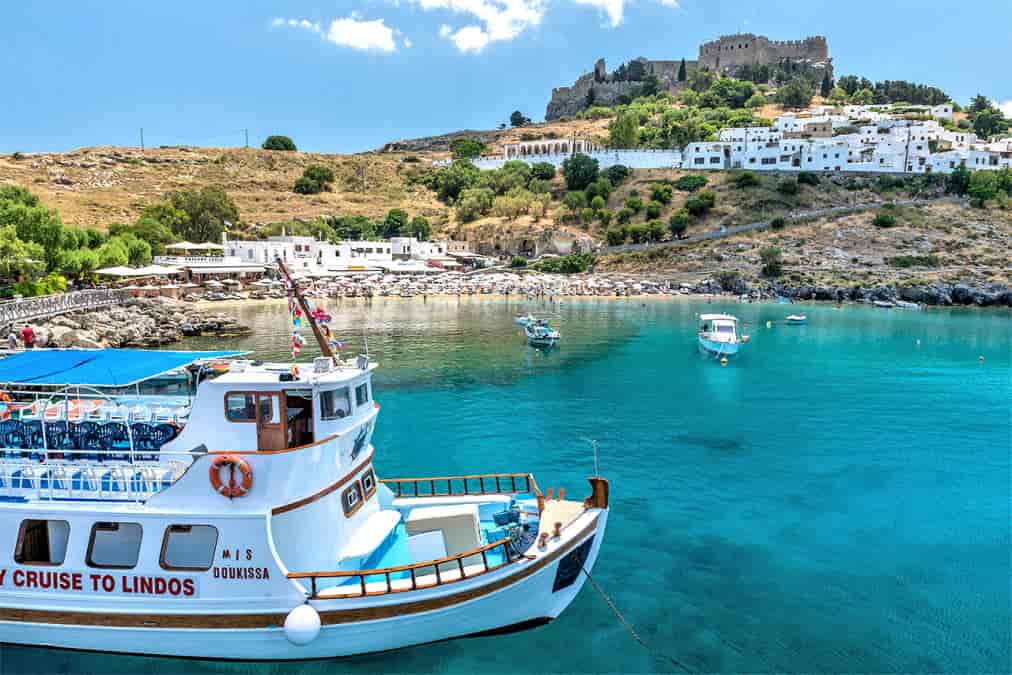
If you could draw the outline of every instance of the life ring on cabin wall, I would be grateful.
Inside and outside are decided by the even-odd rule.
[[[218,456],[213,460],[209,471],[210,481],[213,489],[220,494],[231,499],[244,496],[249,492],[253,483],[253,472],[247,461],[238,455],[227,454]],[[221,476],[221,470],[224,466],[229,468],[228,483],[223,482]],[[241,481],[237,481],[235,473],[237,469],[241,475]]]

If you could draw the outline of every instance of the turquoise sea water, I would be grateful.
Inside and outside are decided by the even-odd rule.
[[[648,643],[697,672],[1010,672],[1010,659],[1010,500],[1012,436],[1012,316],[1007,312],[944,310],[917,312],[807,305],[808,326],[764,325],[800,308],[662,300],[570,301],[560,307],[519,301],[417,300],[325,305],[335,316],[335,330],[381,363],[374,388],[382,409],[376,433],[377,469],[382,476],[533,470],[543,488],[565,486],[573,496],[583,494],[594,466],[589,439],[598,440],[600,472],[611,480],[613,512],[594,576]],[[0,672],[370,673],[375,672],[673,672],[673,664],[653,658],[633,641],[588,584],[568,611],[549,626],[510,636],[448,642],[380,655],[298,665],[233,665],[3,647]],[[696,353],[696,313],[723,309],[741,317],[753,339],[726,368]],[[187,348],[244,346],[270,358],[286,354],[288,334],[284,305],[246,305],[231,309],[258,330],[257,336],[231,341],[192,339]],[[564,343],[548,354],[527,347],[511,317],[528,309],[553,316]]]

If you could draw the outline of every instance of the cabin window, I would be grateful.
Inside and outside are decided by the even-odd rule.
[[[342,503],[345,515],[350,517],[362,506],[362,494],[360,485],[357,481],[346,489],[342,495]]]
[[[351,414],[351,406],[349,388],[345,387],[340,389],[325,391],[321,391],[321,418],[324,420],[330,420],[341,419]]]
[[[65,559],[70,530],[68,521],[56,520],[40,520],[28,519],[21,522],[14,554],[15,562],[21,565],[61,565]]]
[[[275,425],[280,424],[280,403],[278,394],[263,395],[258,399],[259,415],[259,423]]]
[[[166,529],[163,540],[160,561],[161,568],[168,570],[182,570],[203,571],[209,569],[213,562],[218,536],[218,532],[215,527],[207,525],[171,525]]]
[[[142,535],[142,526],[137,523],[98,522],[93,525],[87,553],[87,563],[90,567],[127,569],[135,566],[138,559]]]
[[[364,473],[361,479],[361,483],[365,498],[367,499],[372,496],[376,489],[376,481],[374,473],[372,469],[370,469]]]
[[[356,387],[355,391],[356,399],[356,406],[365,406],[369,401],[369,394],[368,383],[362,383]]]
[[[729,325],[716,325],[716,332],[721,333],[733,333],[733,327]]]
[[[250,393],[232,392],[226,394],[225,402],[226,417],[229,421],[236,422],[251,422],[255,421],[255,401],[254,394]]]

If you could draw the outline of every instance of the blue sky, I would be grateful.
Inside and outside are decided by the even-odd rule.
[[[242,145],[244,127],[255,145],[271,132],[291,135],[302,150],[344,152],[375,148],[387,141],[466,128],[492,128],[516,109],[540,121],[552,87],[569,83],[604,55],[610,68],[639,55],[658,59],[695,58],[699,42],[732,32],[752,32],[780,39],[826,34],[839,75],[853,73],[875,79],[905,79],[940,86],[961,103],[979,91],[1005,105],[1012,117],[1012,3],[1008,0],[842,0],[366,0],[216,0],[163,2],[76,0],[72,2],[3,2],[0,8],[0,69],[5,79],[5,100],[0,107],[0,152],[62,150],[91,145],[136,145],[143,126],[147,144]]]

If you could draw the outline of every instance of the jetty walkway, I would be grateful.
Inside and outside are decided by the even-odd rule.
[[[70,292],[38,297],[18,299],[0,302],[0,327],[7,327],[27,322],[45,319],[61,314],[110,306],[121,304],[131,298],[130,291],[122,289],[96,289]]]

